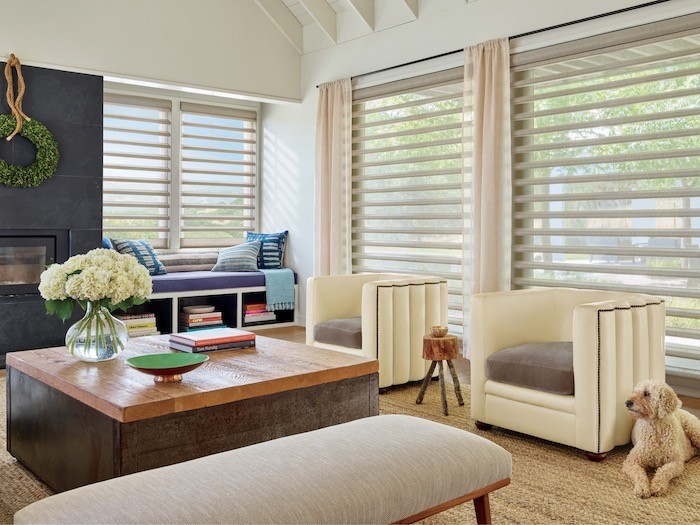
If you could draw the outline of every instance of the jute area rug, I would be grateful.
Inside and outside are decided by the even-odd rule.
[[[511,485],[494,493],[491,497],[492,519],[495,524],[611,524],[634,523],[654,524],[677,523],[700,523],[700,457],[687,464],[684,474],[672,483],[669,495],[641,501],[633,496],[629,484],[620,472],[621,464],[629,449],[625,447],[616,449],[603,463],[591,463],[580,451],[500,429],[484,432],[476,430],[470,417],[468,386],[462,386],[466,405],[458,408],[451,388],[448,384],[449,416],[442,416],[437,383],[429,386],[423,405],[415,405],[418,384],[395,387],[380,397],[381,413],[413,415],[471,431],[499,444],[513,455],[514,471]],[[0,379],[0,523],[11,523],[13,514],[21,508],[51,494],[50,490],[16,462],[5,450],[5,379]],[[425,520],[426,524],[475,524],[473,505],[468,503]]]

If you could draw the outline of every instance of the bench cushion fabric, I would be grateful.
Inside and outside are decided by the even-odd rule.
[[[494,381],[557,394],[568,395],[574,395],[573,350],[573,342],[539,342],[520,345],[498,351],[488,358],[486,364],[486,374],[487,378]]]
[[[263,272],[226,272],[195,271],[161,275],[152,277],[153,293],[172,293],[203,290],[218,290],[236,288],[261,287],[265,286],[265,278]],[[295,273],[295,284],[298,278]]]
[[[495,443],[460,429],[409,416],[388,415],[371,417],[205,457],[195,460],[126,476],[68,491],[34,503],[15,514],[15,524],[44,523],[171,523],[175,524],[266,523],[391,523],[467,494],[511,476],[511,455]]]
[[[333,319],[316,324],[314,328],[314,341],[336,345],[349,348],[362,349],[362,326],[361,317],[353,317],[351,318],[345,318]]]

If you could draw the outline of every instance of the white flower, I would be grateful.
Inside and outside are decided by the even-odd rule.
[[[113,250],[95,249],[86,254],[73,256],[63,264],[54,264],[42,273],[39,291],[46,300],[63,300],[69,298],[80,301],[96,301],[107,299],[115,305],[129,298],[146,298],[152,293],[152,282],[147,269],[139,263],[135,257],[119,253]]]

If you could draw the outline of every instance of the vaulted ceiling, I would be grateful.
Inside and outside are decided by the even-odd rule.
[[[474,0],[256,0],[257,4],[268,16],[279,30],[300,53],[306,53],[413,21],[436,12],[461,6]]]

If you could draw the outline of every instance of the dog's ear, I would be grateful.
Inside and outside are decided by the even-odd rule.
[[[662,419],[673,413],[673,412],[681,407],[682,403],[676,394],[670,386],[663,384],[660,388],[657,412],[657,416]]]

